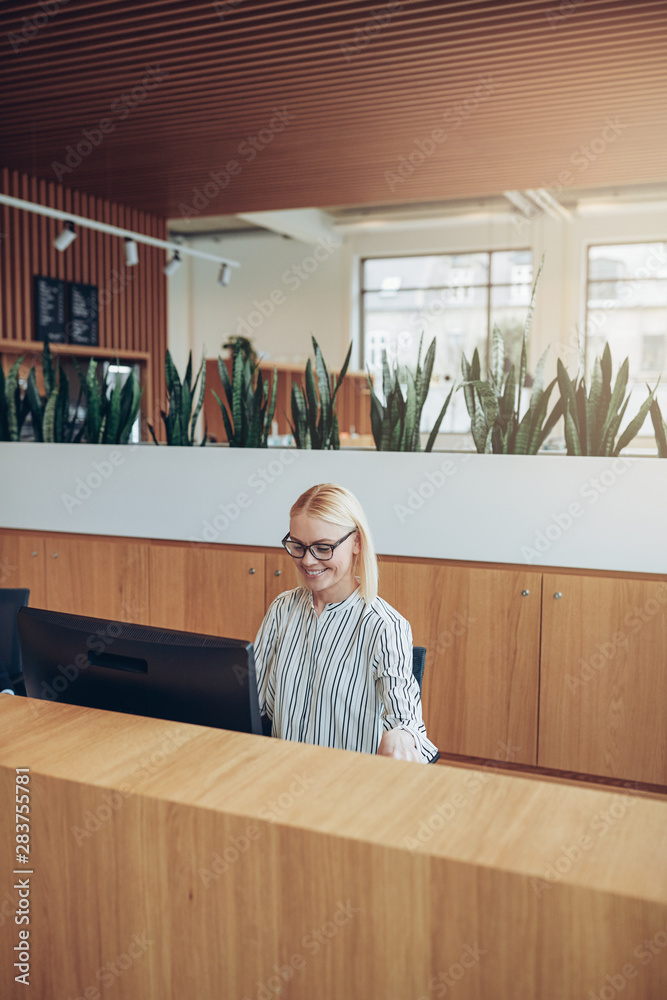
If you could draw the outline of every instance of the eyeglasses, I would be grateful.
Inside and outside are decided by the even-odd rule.
[[[327,543],[316,543],[306,546],[299,542],[289,539],[289,533],[283,538],[281,543],[291,557],[298,559],[304,557],[307,549],[313,557],[319,561],[327,561],[332,559],[334,550],[348,538],[358,530],[355,528],[335,543],[331,544]]]

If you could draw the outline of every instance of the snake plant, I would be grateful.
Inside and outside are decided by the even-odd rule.
[[[476,348],[470,363],[462,354],[463,387],[467,410],[471,420],[471,432],[478,453],[513,454],[536,454],[563,413],[563,401],[558,400],[547,418],[547,413],[550,397],[557,380],[544,387],[544,371],[548,348],[539,360],[532,382],[527,372],[527,348],[534,310],[536,289],[542,269],[541,264],[534,282],[524,325],[518,376],[514,364],[507,365],[504,340],[497,326],[492,331],[492,360],[487,379],[482,379],[479,354]],[[522,390],[532,388],[527,411],[521,416],[521,404]]]
[[[83,392],[81,387],[73,416],[70,418],[70,404],[69,383],[66,375],[57,361],[54,369],[48,338],[44,342],[42,357],[42,373],[44,382],[45,396],[40,396],[37,386],[35,366],[32,367],[28,377],[26,395],[31,416],[35,442],[78,443],[82,438],[86,424],[82,421],[76,429],[77,416]]]
[[[272,389],[269,397],[268,380],[264,381],[257,364],[253,364],[250,357],[237,339],[233,345],[233,360],[231,381],[226,366],[222,358],[218,356],[218,367],[227,402],[229,407],[229,412],[215,391],[213,393],[220,407],[230,447],[267,447],[275,410],[277,385],[277,369],[274,368]],[[256,373],[256,387],[252,387]]]
[[[116,378],[113,389],[109,393],[107,375],[101,383],[97,375],[97,361],[90,358],[86,374],[82,371],[75,357],[74,362],[86,402],[86,414],[83,427],[84,436],[88,443],[127,444],[139,409],[142,392],[134,371],[130,372],[122,388],[120,378]],[[69,403],[69,392],[67,388],[63,403],[63,414],[66,414]],[[45,418],[51,399],[49,396]],[[61,372],[61,393],[63,375]]]
[[[21,429],[28,411],[28,404],[25,394],[22,395],[19,383],[19,370],[24,354],[13,363],[6,377],[0,363],[0,440],[19,442]]]
[[[431,343],[425,356],[423,371],[420,364],[423,336],[419,345],[416,369],[414,374],[410,369],[395,362],[391,369],[388,363],[386,351],[383,351],[382,361],[384,406],[376,395],[369,373],[368,378],[371,400],[371,427],[377,451],[419,451],[421,445],[420,432],[421,414],[429,389],[435,355],[435,337]],[[453,386],[436,420],[425,449],[431,451],[454,390]],[[407,383],[407,391],[404,398],[401,383]]]
[[[166,351],[165,372],[169,402],[168,412],[160,410],[167,437],[167,445],[178,445],[193,446],[195,427],[203,404],[206,372],[203,355],[196,378],[192,384],[192,352],[190,351],[185,375],[182,384],[170,352]],[[193,403],[200,377],[199,396],[193,413],[192,411]],[[156,445],[158,444],[153,426],[149,423],[149,429]],[[205,427],[201,445],[205,445],[207,440],[207,428]]]
[[[301,449],[336,450],[340,448],[338,419],[335,409],[337,395],[348,368],[352,346],[350,345],[338,378],[334,375],[330,376],[321,351],[316,339],[312,337],[317,377],[317,388],[310,358],[308,359],[305,375],[305,394],[296,382],[292,384],[291,401],[292,420],[290,424],[297,448]]]
[[[653,399],[650,409],[650,413],[654,429],[656,442],[658,451],[658,456],[662,458],[667,458],[667,423],[664,421],[658,401]]]
[[[560,359],[557,368],[558,383],[563,403],[567,455],[608,456],[617,456],[639,432],[654,401],[655,390],[649,390],[649,397],[641,404],[638,414],[629,422],[617,442],[616,437],[630,399],[631,392],[625,397],[629,373],[629,359],[625,359],[620,367],[612,390],[612,360],[609,346],[606,342],[601,358],[595,357],[588,393],[585,377],[571,379]]]

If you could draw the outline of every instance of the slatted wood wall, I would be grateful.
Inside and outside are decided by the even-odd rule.
[[[162,272],[166,258],[164,250],[139,244],[139,265],[126,267],[123,239],[80,227],[76,239],[65,252],[58,252],[51,244],[64,225],[59,221],[0,204],[0,338],[28,344],[33,341],[33,275],[40,275],[96,285],[100,292],[99,347],[150,352],[149,379],[155,408],[163,393],[164,358],[167,345],[167,279]],[[0,182],[3,193],[85,217],[163,239],[167,238],[164,220],[135,209],[81,193],[51,182],[3,169]]]

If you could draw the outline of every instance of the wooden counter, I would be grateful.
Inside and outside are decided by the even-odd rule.
[[[434,767],[228,732],[0,695],[0,827],[4,861],[0,885],[0,969],[3,997],[28,996],[12,969],[20,928],[30,931],[30,996],[138,1000],[288,997],[292,1000],[416,1000],[452,994],[459,1000],[576,1000],[622,988],[624,1000],[654,1000],[667,994],[667,802],[631,792],[596,790],[462,768]],[[15,865],[14,768],[29,768],[31,865]],[[18,878],[29,882],[29,925],[14,925]]]

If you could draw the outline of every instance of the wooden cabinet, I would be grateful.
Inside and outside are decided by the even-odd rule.
[[[44,539],[44,577],[46,592],[45,606],[52,610],[122,621],[149,623],[148,560],[149,542],[140,539],[91,536],[68,534],[47,534]]]
[[[150,623],[159,626],[253,641],[265,612],[265,557],[264,552],[213,545],[154,542],[150,548]]]
[[[411,622],[415,645],[427,646],[427,656],[423,687],[423,711],[429,737],[444,752],[529,764],[536,764],[539,661],[541,575],[533,571],[478,568],[419,561],[384,560],[381,572],[380,594]]]
[[[544,574],[538,765],[631,780],[667,784],[667,581],[560,574]]]
[[[1,531],[0,536],[0,588],[30,588],[29,605],[36,607],[46,607],[46,593],[44,563],[45,542],[42,534],[33,532],[11,531]]]
[[[299,585],[294,562],[284,549],[266,550],[265,559],[266,570],[265,593],[265,610],[278,595]]]
[[[666,785],[667,774],[667,579],[498,567],[381,557],[379,594],[411,622],[415,644],[428,647],[423,687],[423,712],[429,736],[444,753]],[[177,542],[8,530],[0,531],[0,587],[29,587],[32,606],[253,641],[269,604],[278,594],[299,584],[292,559],[281,549],[262,549]]]

